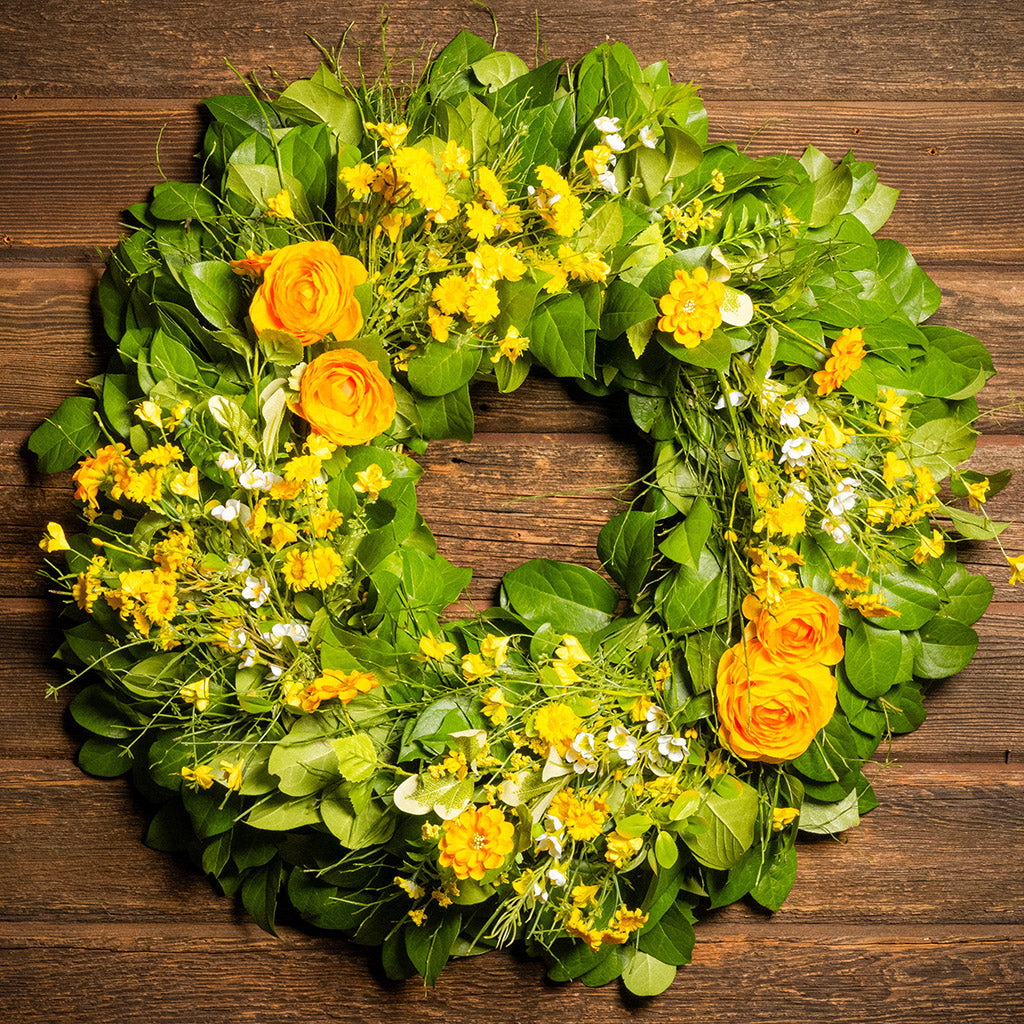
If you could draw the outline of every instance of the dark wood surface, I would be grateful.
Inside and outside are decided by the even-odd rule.
[[[193,178],[202,96],[241,88],[224,58],[263,77],[309,73],[318,60],[305,32],[331,45],[351,20],[370,72],[379,66],[376,1],[345,4],[90,0],[36,3],[0,2],[0,521],[0,1018],[7,1024],[215,1024],[219,1022],[607,1022],[623,1020],[737,1022],[1020,1022],[1024,1008],[1024,592],[1008,587],[1006,564],[996,546],[971,545],[963,558],[995,583],[995,603],[979,625],[981,647],[969,669],[936,689],[924,727],[880,752],[870,771],[883,805],[843,839],[800,843],[798,884],[782,911],[771,917],[736,905],[701,924],[694,962],[658,1000],[629,1002],[617,989],[547,984],[537,964],[497,953],[449,967],[434,990],[383,982],[366,950],[286,924],[278,941],[262,933],[187,865],[144,848],[145,811],[124,782],[91,779],[78,772],[63,705],[44,696],[61,675],[48,658],[57,640],[35,545],[44,522],[71,517],[69,477],[38,478],[24,458],[24,441],[36,424],[100,365],[92,291],[123,210],[162,176]],[[802,0],[692,0],[687,4],[577,0],[549,5],[495,0],[503,46],[531,58],[538,26],[549,56],[575,57],[606,37],[622,38],[646,61],[666,58],[676,78],[701,82],[714,137],[747,140],[751,152],[800,151],[811,141],[835,159],[851,148],[903,194],[885,233],[907,244],[941,287],[945,301],[935,320],[979,335],[992,350],[1000,374],[985,392],[977,469],[1024,468],[1024,9],[1019,0],[922,0],[813,3]],[[537,380],[511,398],[478,389],[476,441],[432,445],[419,495],[444,553],[475,570],[469,600],[488,603],[502,572],[538,554],[596,565],[595,536],[647,459],[618,404],[587,399],[549,380]],[[393,52],[420,65],[427,50],[464,26],[489,37],[490,18],[473,4],[398,0],[388,7]],[[1024,477],[990,504],[993,517],[1016,520],[1003,538],[1008,552],[1024,552]]]

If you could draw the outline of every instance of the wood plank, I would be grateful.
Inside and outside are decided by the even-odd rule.
[[[901,926],[1024,926],[1024,882],[1018,873],[1007,875],[1007,867],[1024,859],[1024,769],[1019,765],[887,765],[870,769],[881,806],[841,839],[802,840],[798,848],[800,866],[793,894],[772,921],[766,935],[796,925],[833,925],[833,931],[898,920]],[[184,861],[148,850],[140,841],[146,822],[145,809],[124,781],[91,779],[67,762],[0,760],[0,790],[6,827],[20,836],[17,845],[8,851],[0,885],[4,921],[43,924],[208,922],[223,924],[236,918],[231,902],[215,896],[205,879]],[[760,916],[742,906],[713,915],[735,925],[751,926]],[[970,880],[950,866],[963,851],[970,851]]]
[[[712,139],[737,139],[754,155],[788,151],[798,156],[810,142],[836,160],[851,148],[859,159],[877,162],[882,181],[903,191],[892,219],[882,232],[907,244],[922,262],[1018,267],[1024,255],[1024,195],[1017,172],[1024,161],[1024,108],[1014,103],[909,104],[848,102],[815,103],[795,102],[786,94],[773,101],[708,101]],[[153,184],[166,178],[192,180],[199,172],[191,157],[200,147],[202,124],[198,109],[186,99],[162,108],[38,109],[0,108],[0,187],[19,198],[4,211],[0,259],[53,258],[95,260],[97,249],[116,243],[122,209],[147,197]]]
[[[875,758],[911,764],[947,761],[953,764],[984,763],[1024,764],[1024,709],[1019,702],[1008,702],[1004,695],[1015,690],[1020,678],[1020,651],[1024,641],[1024,604],[999,604],[991,608],[976,626],[980,637],[979,649],[970,665],[960,674],[937,685],[927,699],[928,721],[914,734],[896,738],[891,748],[881,747]],[[65,710],[77,687],[70,686],[53,699],[46,698],[47,687],[62,685],[68,677],[62,665],[51,658],[59,643],[53,604],[44,600],[0,598],[0,649],[7,651],[6,673],[9,680],[0,691],[0,757],[72,759],[83,735]]]
[[[534,54],[538,34],[547,54],[574,58],[606,38],[619,38],[633,47],[642,64],[666,58],[676,78],[701,81],[717,95],[756,98],[773,91],[802,98],[841,99],[851,92],[880,100],[1020,98],[1024,93],[1017,42],[1022,30],[1020,6],[1012,0],[953,0],[900,6],[898,15],[886,0],[865,0],[857,5],[783,4],[616,6],[593,0],[576,0],[545,11],[529,0],[507,0],[497,10],[501,46],[528,58]],[[352,21],[352,41],[365,44],[364,65],[371,75],[381,66],[378,24],[381,6],[370,0],[352,0],[340,20],[336,12],[291,0],[280,0],[271,7],[250,6],[241,19],[230,6],[171,0],[154,7],[83,0],[75,5],[9,6],[3,17],[6,58],[2,82],[3,95],[56,96],[187,96],[237,90],[238,84],[225,58],[242,71],[272,69],[288,78],[311,72],[318,58],[305,33],[331,46]],[[389,49],[398,60],[413,59],[419,70],[427,52],[465,27],[489,39],[493,31],[488,14],[457,4],[400,3],[389,6]],[[345,67],[355,74],[355,50],[346,54]]]
[[[542,966],[501,953],[449,965],[434,989],[424,989],[418,978],[397,984],[382,980],[371,953],[336,940],[283,934],[280,941],[253,939],[239,945],[206,930],[163,949],[157,935],[131,949],[78,938],[77,929],[51,946],[44,939],[5,951],[5,986],[0,1003],[7,1019],[22,1024],[91,1024],[114,1015],[125,1024],[200,1024],[219,1019],[230,1004],[232,1021],[285,1024],[325,1019],[340,1024],[450,1024],[457,1021],[495,1021],[534,1024],[555,1019],[601,1024],[617,1024],[625,1019],[664,1024],[694,1019],[727,1024],[804,1024],[808,1021],[849,1020],[867,1024],[1020,1024],[1024,1002],[1018,982],[1024,964],[1024,945],[1016,931],[998,937],[957,927],[942,935],[866,930],[849,935],[807,934],[724,934],[699,941],[693,964],[682,969],[668,992],[652,1000],[626,997],[615,984],[598,989],[544,982]]]

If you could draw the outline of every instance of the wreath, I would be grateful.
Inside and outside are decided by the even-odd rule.
[[[636,995],[660,993],[691,956],[697,913],[747,897],[775,911],[794,882],[796,833],[839,834],[877,804],[862,768],[881,744],[922,724],[926,689],[968,664],[993,587],[956,563],[953,538],[996,538],[984,504],[1008,479],[959,469],[975,445],[976,395],[994,368],[975,337],[923,322],[939,307],[939,291],[901,243],[876,237],[897,195],[852,154],[835,164],[818,150],[752,159],[731,142],[708,142],[706,113],[693,86],[671,83],[664,62],[642,69],[624,44],[601,44],[566,72],[560,59],[535,67],[462,32],[409,88],[347,80],[333,52],[311,77],[277,89],[209,98],[199,183],[164,181],[129,212],[133,227],[114,249],[98,289],[111,363],[37,430],[29,443],[46,473],[71,469],[84,528],[72,536],[51,522],[42,543],[65,617],[59,657],[86,683],[69,705],[86,738],[78,762],[89,774],[132,777],[157,807],[145,839],[156,850],[184,850],[270,932],[282,893],[305,921],[379,947],[388,977],[436,979],[447,960],[521,942],[558,979],[601,985],[620,976]],[[534,365],[599,397],[621,394],[650,451],[650,469],[597,543],[606,572],[535,558],[505,575],[497,606],[464,619],[449,617],[471,574],[440,556],[416,503],[417,461],[432,438],[473,438],[472,382],[486,379],[513,393]],[[1009,558],[1013,583],[1024,575],[1024,558]]]

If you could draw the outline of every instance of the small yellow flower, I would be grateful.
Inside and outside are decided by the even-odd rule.
[[[407,894],[412,899],[421,899],[425,894],[424,888],[413,880],[401,878],[400,876],[395,876],[393,880],[394,884]]]
[[[161,409],[155,402],[147,400],[142,402],[135,410],[135,416],[141,420],[157,427],[162,427]]]
[[[488,663],[481,655],[472,653],[464,655],[461,662],[463,678],[468,682],[474,682],[492,675],[496,672],[496,668]]]
[[[337,446],[325,437],[314,433],[309,436],[305,443],[305,447],[308,453],[317,457],[323,460],[330,458],[331,454],[336,450]]]
[[[941,556],[945,548],[944,538],[938,530],[933,529],[931,539],[923,535],[913,554],[913,561],[921,566],[932,558]]]
[[[501,666],[507,659],[507,651],[511,638],[507,636],[498,636],[488,633],[480,645],[480,652],[482,656],[493,662],[495,666]]]
[[[179,697],[187,703],[194,705],[197,711],[202,712],[209,708],[210,682],[209,677],[204,677],[194,682],[184,685],[179,690]]]
[[[858,611],[866,618],[898,617],[902,613],[886,606],[886,598],[884,594],[877,593],[873,594],[863,594],[855,597],[847,596],[844,600],[844,604],[848,607]]]
[[[199,487],[198,468],[194,466],[189,470],[176,473],[171,479],[169,486],[172,493],[180,497],[188,497],[198,501],[201,497]]]
[[[291,203],[290,195],[287,189],[283,189],[282,191],[267,200],[268,213],[271,217],[279,219],[289,219],[294,220],[295,218]]]
[[[39,546],[44,552],[51,553],[70,550],[70,546],[67,541],[63,527],[54,521],[47,524],[45,536],[39,541]]]
[[[606,848],[605,859],[617,869],[622,867],[625,862],[642,849],[643,841],[641,837],[628,836],[616,830],[606,836]]]
[[[1020,556],[1007,556],[1007,561],[1011,570],[1011,575],[1008,582],[1013,585],[1024,580],[1024,555]]]
[[[711,184],[714,192],[719,193],[724,190],[725,182],[725,178],[723,173],[716,167],[711,174]]]
[[[404,124],[387,123],[383,122],[377,123],[368,122],[363,125],[366,130],[376,132],[381,138],[385,146],[393,150],[402,146],[410,130],[408,126]]]
[[[591,885],[580,883],[573,887],[570,893],[570,897],[574,906],[581,908],[591,905],[596,905],[596,895],[599,889],[599,885],[595,884]]]
[[[870,585],[870,578],[857,573],[857,562],[855,561],[848,566],[840,567],[830,571],[830,575],[837,588],[844,591],[857,591],[866,592]]]
[[[505,698],[503,691],[500,687],[493,687],[484,694],[483,701],[483,711],[491,720],[495,724],[500,724],[506,721],[508,716],[508,709],[514,705]]]
[[[351,194],[353,199],[361,200],[370,194],[376,173],[372,166],[364,162],[360,162],[354,166],[339,169],[339,180],[344,184]]]
[[[965,483],[969,504],[972,509],[979,510],[982,504],[986,503],[990,482],[988,478],[983,479],[972,483]]]
[[[211,766],[207,764],[196,764],[193,768],[183,767],[180,773],[184,780],[197,788],[210,789],[214,782],[213,770]]]
[[[430,306],[428,310],[427,319],[432,338],[439,343],[445,343],[449,340],[451,328],[454,322],[454,317],[443,313],[434,306]]]
[[[367,494],[369,501],[376,501],[381,491],[391,486],[392,481],[384,476],[382,469],[378,464],[373,463],[364,470],[357,473],[353,489],[358,493]]]
[[[223,774],[222,780],[227,788],[232,791],[237,791],[241,789],[244,760],[233,763],[222,759],[219,766]]]
[[[442,661],[456,650],[456,645],[450,642],[436,639],[432,632],[428,632],[419,639],[419,655],[414,655],[413,659],[419,661],[426,661],[431,660]]]
[[[422,926],[426,916],[426,909],[415,909],[408,912],[409,917],[417,927]]]
[[[568,634],[564,634],[561,645],[556,648],[554,653],[556,658],[570,667],[574,668],[581,664],[591,662],[591,658],[575,636]]]
[[[528,349],[530,339],[520,335],[518,329],[510,326],[505,336],[498,343],[498,351],[491,358],[491,362],[496,363],[503,357],[507,358],[513,365],[522,353]]]
[[[799,809],[791,807],[774,807],[772,814],[772,830],[778,832],[795,821],[799,814]]]
[[[887,387],[884,398],[875,403],[879,410],[879,424],[884,427],[888,424],[899,424],[902,417],[902,409],[906,401],[906,396],[898,396],[892,388]]]

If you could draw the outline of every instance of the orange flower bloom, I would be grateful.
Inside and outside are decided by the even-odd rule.
[[[367,693],[379,685],[378,681],[371,673],[354,671],[344,673],[339,670],[327,669],[300,693],[300,706],[307,711],[316,711],[322,702],[336,698],[347,704],[360,694]]]
[[[249,315],[257,334],[268,329],[284,330],[297,337],[304,344],[313,344],[332,332],[340,342],[354,338],[363,324],[362,312],[354,293],[354,288],[367,280],[367,271],[357,259],[340,254],[332,242],[317,241],[296,243],[275,251],[265,271],[263,281],[252,299]]]
[[[678,270],[669,287],[669,292],[660,298],[659,307],[663,315],[659,320],[658,329],[673,335],[675,341],[687,348],[695,348],[701,340],[707,340],[722,321],[720,309],[725,293],[725,287],[721,282],[709,280],[706,269],[698,266],[692,275],[685,270]]]
[[[78,486],[73,497],[77,500],[86,501],[94,507],[98,507],[97,497],[99,488],[109,473],[113,473],[120,488],[128,473],[131,464],[125,459],[126,449],[122,443],[99,448],[94,457],[83,459],[73,475],[73,479]]]
[[[843,642],[839,634],[839,610],[834,601],[808,588],[785,590],[778,601],[767,607],[750,594],[743,600],[742,613],[750,620],[756,635],[769,658],[776,663],[835,665],[842,659],[844,651]]]
[[[844,383],[861,364],[865,353],[862,330],[858,327],[845,329],[831,346],[830,355],[823,370],[817,371],[812,377],[818,385],[817,395],[822,396],[827,395]]]
[[[774,661],[760,642],[755,640],[733,646],[723,656],[718,665],[716,693],[720,743],[740,758],[777,764],[797,758],[808,748],[817,733],[831,718],[836,706],[837,684],[828,668],[820,664],[801,665]]]
[[[496,807],[469,807],[458,818],[446,823],[440,842],[439,865],[451,868],[458,879],[482,879],[487,871],[499,867],[514,847],[514,827]]]
[[[271,262],[276,250],[269,250],[259,255],[253,249],[248,249],[244,258],[229,261],[229,266],[237,274],[255,277],[264,272]]]
[[[336,444],[345,446],[366,443],[389,427],[397,411],[393,389],[375,363],[354,349],[335,349],[317,357],[305,369],[301,377],[299,405],[293,410],[309,422],[315,431]]]

